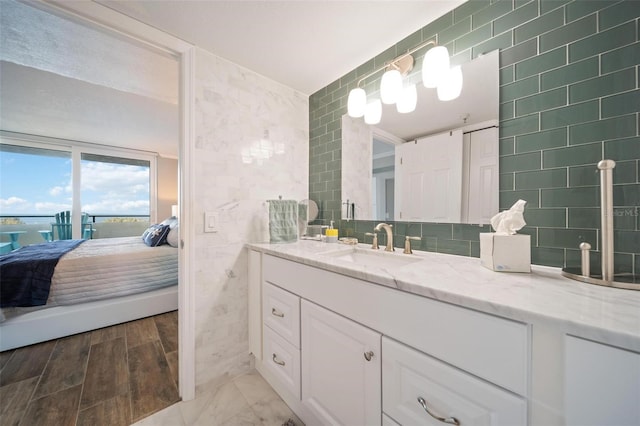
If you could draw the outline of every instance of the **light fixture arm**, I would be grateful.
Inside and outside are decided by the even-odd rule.
[[[398,70],[396,63],[399,62],[408,56],[414,53],[420,49],[429,45],[437,46],[435,40],[429,40],[413,48],[407,52],[398,57],[391,61],[386,63],[382,66],[359,79],[356,87],[360,87],[361,83],[366,80],[366,79],[387,68],[390,66],[394,66]]]

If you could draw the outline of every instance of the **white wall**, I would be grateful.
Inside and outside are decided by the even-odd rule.
[[[196,84],[194,168],[195,180],[192,205],[186,207],[194,218],[195,234],[194,246],[196,315],[196,381],[199,385],[226,375],[232,376],[249,369],[247,310],[247,258],[244,242],[268,241],[267,205],[265,201],[282,195],[283,199],[306,199],[308,191],[308,98],[302,94],[198,48],[196,56]],[[265,135],[266,130],[271,144],[282,144],[284,151],[258,164],[255,160],[250,164],[243,162],[243,148],[247,154]],[[215,211],[219,214],[218,233],[203,233],[205,211]]]
[[[172,205],[176,205],[178,201],[178,160],[159,156],[157,160],[157,184],[158,188],[157,193],[157,221],[161,221],[171,216],[171,209]]]

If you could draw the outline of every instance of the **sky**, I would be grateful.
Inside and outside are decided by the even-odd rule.
[[[0,151],[0,215],[7,215],[52,215],[63,210],[70,210],[72,206],[71,169],[71,158],[52,157]],[[106,215],[149,214],[149,169],[144,167],[82,160],[82,168],[81,203],[83,212],[91,214]]]

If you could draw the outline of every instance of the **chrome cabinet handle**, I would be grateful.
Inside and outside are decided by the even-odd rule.
[[[452,417],[446,418],[435,415],[431,412],[427,406],[426,402],[423,397],[418,397],[417,400],[421,405],[424,410],[433,418],[439,421],[444,423],[451,424],[459,426],[460,422],[454,417]]]
[[[274,353],[272,358],[273,362],[281,366],[284,366],[286,362],[277,360],[277,355]]]
[[[366,361],[371,361],[374,355],[374,353],[373,351],[369,351],[364,353],[364,357]]]
[[[285,316],[284,313],[282,313],[276,310],[276,308],[272,308],[272,315],[282,318]]]

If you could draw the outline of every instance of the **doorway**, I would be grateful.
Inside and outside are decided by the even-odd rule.
[[[187,243],[193,239],[192,221],[187,206],[191,197],[191,184],[193,180],[189,166],[191,155],[191,142],[193,138],[193,96],[194,46],[131,19],[95,2],[66,2],[61,4],[41,3],[20,5],[37,9],[59,19],[65,19],[110,36],[119,42],[126,42],[141,48],[148,49],[162,55],[175,58],[178,68],[176,76],[177,89],[178,129],[177,139],[178,187],[178,201],[180,222],[179,276],[179,361],[180,393],[183,400],[193,399],[195,392],[195,326],[194,299],[191,287],[190,245]],[[156,210],[156,220],[162,219]]]

